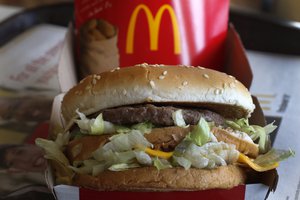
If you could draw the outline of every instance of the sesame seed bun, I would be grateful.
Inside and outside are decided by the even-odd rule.
[[[184,191],[191,191],[213,189],[217,188],[224,189],[228,189],[245,183],[246,178],[246,174],[243,169],[235,165],[229,165],[227,166],[223,166],[213,169],[199,169],[193,168],[186,170],[183,168],[174,168],[159,170],[153,167],[145,167],[116,172],[114,171],[106,171],[95,177],[87,175],[76,174],[73,184],[102,191],[112,191],[116,190],[131,191]]]
[[[66,123],[66,129],[70,128],[77,117],[75,110],[77,109],[87,115],[90,115],[103,109],[127,105],[148,103],[169,104],[173,104],[207,108],[229,118],[236,118],[249,117],[255,108],[250,94],[246,87],[232,76],[214,70],[201,67],[175,66],[152,65],[143,64],[114,70],[96,75],[91,75],[82,80],[80,83],[67,92],[62,102],[62,114]]]
[[[143,64],[114,70],[95,75],[88,76],[66,93],[62,102],[62,114],[66,123],[66,130],[70,129],[77,117],[76,109],[88,116],[110,108],[141,104],[174,105],[180,107],[193,107],[210,110],[221,115],[225,118],[235,119],[244,117],[248,118],[255,108],[250,93],[244,85],[233,77],[224,73],[201,67],[172,66]],[[99,190],[162,191],[171,191],[178,190],[182,191],[203,190],[217,188],[230,188],[245,183],[246,175],[245,170],[234,163],[211,169],[205,169],[191,168],[187,170],[180,167],[158,170],[154,167],[144,166],[123,171],[115,171],[105,170],[98,176],[75,173],[73,183],[82,187],[92,188]],[[70,141],[66,148],[66,154],[70,162],[89,159],[94,151],[108,142],[110,135],[102,135],[98,136],[86,136]],[[166,148],[174,149],[191,130],[193,126],[187,128],[167,126],[155,128],[144,137],[157,149]],[[238,151],[254,156],[258,154],[257,146],[249,144],[223,131],[216,131],[216,136],[220,141],[236,145]]]

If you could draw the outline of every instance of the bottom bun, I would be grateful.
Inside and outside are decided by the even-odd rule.
[[[79,186],[90,188],[102,191],[176,191],[184,191],[203,190],[219,188],[228,189],[245,183],[246,177],[245,173],[242,168],[234,165],[227,166],[222,166],[215,169],[199,169],[193,168],[186,170],[183,168],[173,168],[161,170],[160,171],[153,167],[145,167],[116,172],[112,171],[106,171],[95,177],[88,175],[83,175],[77,174],[75,178],[75,184]]]

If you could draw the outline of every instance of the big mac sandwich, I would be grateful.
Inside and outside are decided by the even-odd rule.
[[[275,150],[270,147],[269,134],[276,128],[272,123],[264,127],[249,124],[248,119],[255,108],[250,94],[246,87],[233,77],[224,73],[201,67],[153,65],[141,64],[134,66],[115,70],[87,77],[65,94],[61,106],[65,131],[52,136],[54,140],[37,139],[36,144],[43,147],[56,173],[57,181],[98,190],[113,191],[117,190],[130,191],[179,191],[203,190],[217,188],[231,188],[246,182],[248,171],[264,172],[276,168],[281,160],[293,155],[293,151]]]

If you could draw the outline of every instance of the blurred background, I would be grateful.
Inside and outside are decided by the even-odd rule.
[[[300,0],[231,0],[231,6],[235,8],[244,9],[250,10],[256,12],[267,13],[280,18],[296,21],[300,21]],[[72,0],[0,0],[0,4],[4,5],[22,7],[26,8],[35,7],[41,5],[46,5],[53,4],[61,2],[72,2]]]
[[[300,21],[300,11],[299,13],[300,7],[300,1],[298,0],[231,0],[231,6],[237,7],[239,8],[252,10],[260,12],[268,13],[276,17],[282,18],[287,20]]]

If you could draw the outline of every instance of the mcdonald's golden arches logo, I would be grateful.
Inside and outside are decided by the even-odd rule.
[[[148,23],[149,30],[150,36],[150,50],[155,51],[159,50],[158,49],[158,43],[159,31],[163,13],[166,11],[168,12],[170,16],[173,29],[174,41],[174,53],[177,54],[181,54],[180,35],[179,28],[177,19],[175,13],[173,9],[170,5],[166,4],[162,5],[159,9],[155,16],[152,13],[148,6],[144,4],[139,4],[134,10],[130,18],[127,34],[126,47],[126,53],[131,54],[133,53],[134,35],[137,17],[140,11],[144,11],[146,15]]]

